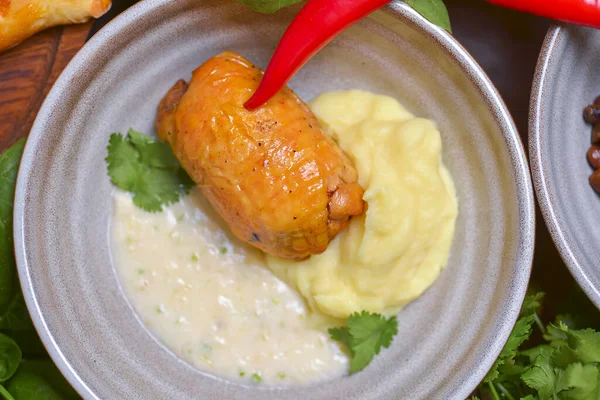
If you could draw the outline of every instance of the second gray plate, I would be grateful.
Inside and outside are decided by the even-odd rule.
[[[600,196],[595,193],[587,181],[592,170],[586,159],[586,154],[590,146],[591,128],[583,119],[583,109],[600,95],[600,31],[595,29],[564,25],[551,28],[546,37],[538,63],[531,100],[529,141],[532,172],[536,190],[543,215],[552,237],[563,259],[576,280],[596,306],[600,309]]]

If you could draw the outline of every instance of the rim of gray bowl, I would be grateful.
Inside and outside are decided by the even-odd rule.
[[[600,291],[595,287],[581,264],[573,252],[559,223],[548,189],[548,184],[543,165],[541,150],[541,140],[543,136],[549,134],[541,129],[541,119],[545,86],[549,66],[554,62],[554,53],[557,44],[565,29],[565,24],[555,24],[549,28],[542,46],[535,72],[530,101],[529,134],[529,150],[532,175],[535,189],[542,214],[554,243],[575,280],[594,304],[600,309]]]
[[[499,93],[484,71],[471,55],[450,33],[439,27],[432,24],[406,4],[395,0],[383,8],[388,12],[419,28],[453,56],[455,60],[465,71],[487,101],[487,105],[501,123],[501,130],[507,144],[511,149],[510,156],[515,169],[515,181],[523,183],[516,188],[518,202],[523,212],[522,227],[524,241],[521,248],[525,249],[516,269],[520,276],[515,276],[517,281],[528,282],[532,267],[535,238],[535,207],[531,177],[523,144],[511,115]],[[32,282],[24,242],[24,220],[25,208],[24,199],[27,176],[20,170],[17,179],[14,210],[14,244],[19,277],[26,304],[37,332],[48,353],[61,372],[78,393],[85,399],[94,399],[98,398],[80,377],[77,372],[69,363],[55,341],[42,315],[40,307],[32,290]],[[72,66],[83,60],[102,46],[104,42],[141,16],[160,6],[165,0],[143,0],[119,15],[97,32],[78,52],[59,77],[44,101],[33,126],[31,132],[38,132],[43,123],[49,117],[47,104],[57,101],[57,94],[68,86],[74,69]],[[508,322],[498,331],[494,342],[478,367],[462,387],[456,390],[457,398],[466,398],[484,378],[507,341],[517,319],[527,290],[527,284],[515,289],[516,295],[507,307]],[[39,141],[35,134],[26,144],[21,163],[33,163],[35,156],[31,146],[26,145],[31,141]]]

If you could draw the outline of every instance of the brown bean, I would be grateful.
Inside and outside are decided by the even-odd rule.
[[[594,125],[592,130],[591,141],[592,145],[600,144],[600,123],[598,123]]]
[[[600,170],[595,170],[591,175],[589,179],[589,182],[593,189],[599,194],[600,194]]]
[[[598,104],[596,105],[600,104],[600,96],[599,96],[594,100],[593,104]]]
[[[593,168],[595,169],[599,169],[600,167],[600,146],[593,146],[588,150],[587,157],[588,161]]]
[[[593,124],[600,123],[600,105],[588,105],[584,110],[584,119],[589,123]]]

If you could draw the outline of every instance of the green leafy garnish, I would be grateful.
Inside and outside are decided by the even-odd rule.
[[[405,0],[406,4],[407,4],[433,24],[437,25],[450,32],[451,32],[451,27],[448,12],[443,0]],[[236,0],[239,2],[246,5],[255,11],[265,13],[272,13],[277,11],[282,8],[296,4],[303,0]]]
[[[49,358],[34,328],[28,313],[18,281],[13,248],[12,234],[13,201],[18,167],[26,140],[22,139],[0,155],[0,399],[13,400],[36,400],[40,399],[57,400],[80,399],[77,394],[66,381]]]
[[[157,212],[162,210],[162,206],[177,202],[182,194],[186,194],[193,185],[193,181],[181,167],[178,161],[173,154],[168,144],[156,140],[130,129],[126,137],[119,133],[113,133],[110,138],[106,160],[108,164],[108,173],[113,184],[118,187],[134,194],[133,203],[138,207],[150,212]]]
[[[543,293],[539,293],[534,296],[530,296],[525,299],[520,316],[516,323],[510,336],[495,363],[484,379],[484,382],[490,382],[497,378],[499,374],[499,368],[505,364],[505,369],[514,368],[514,359],[516,355],[518,347],[522,345],[530,336],[532,332],[532,326],[535,320],[534,318],[535,310],[540,306],[539,302],[543,296]]]
[[[346,346],[352,355],[350,367],[350,373],[353,374],[365,368],[371,361],[375,355],[379,353],[382,347],[386,348],[390,346],[393,338],[397,333],[397,321],[396,317],[386,318],[378,314],[372,314],[366,311],[359,313],[353,313],[348,319],[348,327],[331,328],[328,331],[332,339],[340,342]]]
[[[251,377],[252,381],[257,384],[261,383],[262,381],[262,375],[259,373],[253,373]]]
[[[16,266],[14,258],[12,232],[12,220],[16,178],[19,164],[25,143],[25,139],[21,139],[0,155],[0,311],[0,324],[2,324],[3,314],[6,314],[7,307],[13,302],[16,294],[20,292],[16,275]]]
[[[272,13],[277,11],[282,8],[296,4],[304,0],[236,0],[239,2],[246,5],[255,11],[263,13]]]
[[[430,22],[452,33],[449,15],[443,0],[404,0],[406,4],[411,7]]]
[[[600,334],[592,329],[571,329],[567,324],[572,324],[575,319],[568,315],[558,316],[556,322],[543,327],[535,311],[540,306],[541,294],[526,297],[519,319],[498,359],[478,389],[481,398],[490,398],[494,400],[506,399],[541,400],[600,400]],[[532,333],[534,323],[538,325],[546,342],[528,349],[523,349],[526,341]]]

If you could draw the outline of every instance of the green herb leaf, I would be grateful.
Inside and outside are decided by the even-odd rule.
[[[571,315],[560,315],[556,317],[556,322],[540,329],[546,342],[524,351],[520,348],[524,342],[517,338],[523,336],[523,326],[518,323],[527,320],[528,316],[536,317],[535,311],[540,305],[540,297],[533,298],[528,297],[524,304],[520,318],[511,336],[515,342],[509,341],[494,369],[488,375],[486,384],[479,385],[478,394],[496,400],[502,399],[541,400],[600,400],[600,334],[592,329],[573,330],[568,326],[581,326]],[[538,321],[538,327],[542,324]]]
[[[567,344],[579,361],[586,363],[600,363],[600,332],[597,332],[592,329],[576,330],[571,331],[563,324],[560,329],[567,334]]]
[[[499,367],[505,364],[514,367],[514,359],[517,353],[517,349],[529,338],[532,332],[532,326],[535,320],[535,311],[540,305],[540,301],[544,293],[539,293],[533,296],[527,296],[524,301],[520,316],[507,341],[499,356],[493,366],[484,379],[484,382],[489,383],[493,381],[499,377]]]
[[[110,138],[106,160],[108,164],[108,173],[113,184],[118,187],[134,194],[133,203],[138,207],[150,212],[157,212],[162,210],[162,206],[177,202],[182,194],[186,194],[193,185],[191,178],[186,174],[173,154],[168,144],[157,141],[131,129],[125,137],[119,133],[113,133]]]
[[[328,329],[328,333],[330,334],[330,337],[334,340],[338,341],[345,345],[348,349],[351,349],[351,338],[349,330],[347,327],[341,327],[337,328],[332,328]]]
[[[33,329],[18,332],[6,331],[1,332],[11,337],[15,341],[22,351],[22,356],[25,358],[49,358],[47,352],[36,331]]]
[[[282,8],[296,4],[304,0],[236,0],[239,2],[246,5],[255,11],[265,13],[272,13],[277,11]]]
[[[451,28],[450,21],[448,12],[443,0],[405,0],[406,3],[430,22],[441,27],[451,33]]]
[[[21,360],[22,354],[20,349],[16,342],[8,336],[4,334],[0,334],[0,382],[3,382],[11,378],[17,369]]]
[[[19,164],[25,143],[25,139],[21,139],[0,155],[0,310],[4,310],[9,304],[14,297],[15,293],[19,292],[19,288],[16,276],[16,267],[14,257],[12,234],[12,215],[16,178]]]
[[[129,129],[128,133],[131,143],[135,146],[139,153],[141,162],[156,168],[171,169],[175,170],[180,168],[180,164],[168,144],[154,140],[148,136],[145,135],[132,129]]]
[[[0,314],[0,330],[25,331],[34,330],[33,324],[31,320],[21,291],[18,282],[16,284],[16,292],[8,305]]]
[[[568,389],[563,369],[554,368],[551,362],[551,358],[553,350],[551,347],[544,347],[535,360],[532,366],[522,374],[521,379],[530,387],[538,391],[540,399],[553,399],[558,398],[558,394],[564,390]]]
[[[382,347],[388,348],[397,332],[397,321],[396,317],[386,318],[378,314],[372,314],[364,310],[362,313],[354,313],[348,319],[348,327],[334,328],[328,329],[332,339],[339,341],[348,347],[352,355],[350,369],[351,374],[355,373],[365,368],[371,361],[375,355],[379,353]]]
[[[351,342],[353,353],[353,357],[351,363],[351,373],[357,372],[365,368],[371,361],[375,354],[379,354],[381,347],[389,347],[395,334],[397,334],[397,321],[395,316],[388,319],[378,314],[373,314],[363,311],[361,314],[355,313],[349,317],[348,322],[349,331],[352,338]]]
[[[575,363],[567,366],[565,373],[565,379],[566,385],[570,388],[566,393],[565,399],[586,399],[595,400],[599,398],[600,386],[599,377],[600,379],[600,374],[597,366],[588,364],[589,365],[583,365],[580,363]]]

